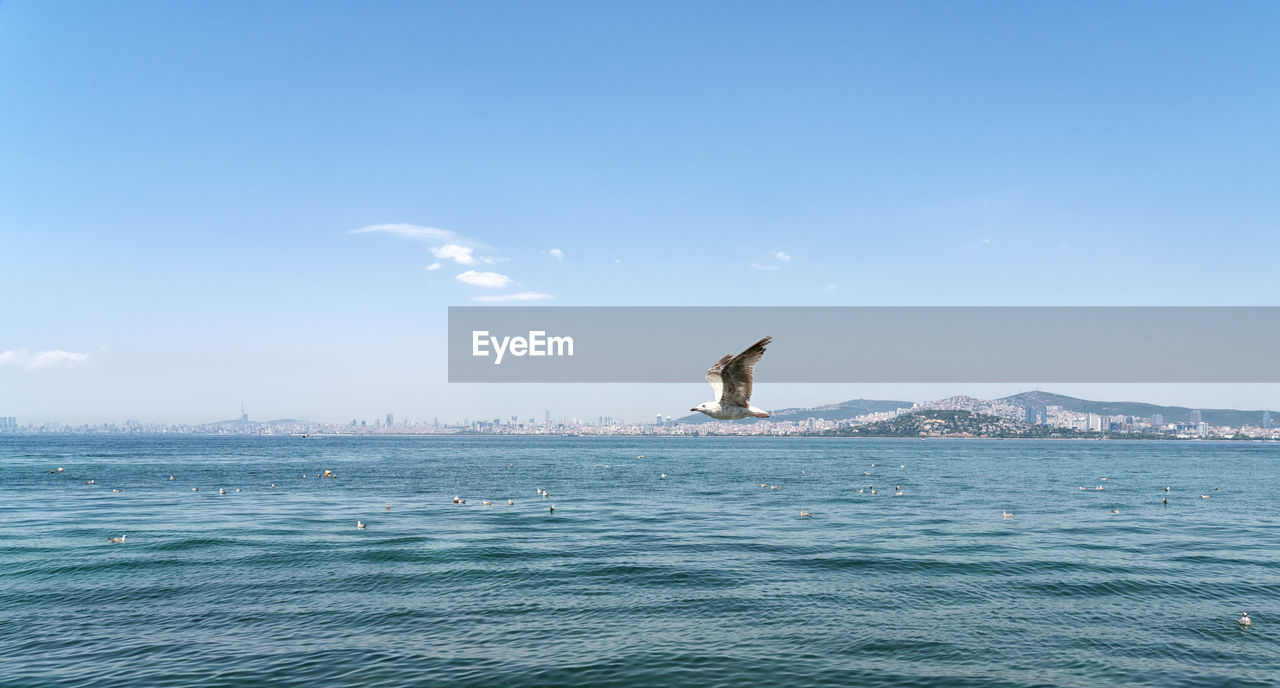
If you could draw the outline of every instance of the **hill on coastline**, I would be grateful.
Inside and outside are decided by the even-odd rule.
[[[1190,422],[1191,407],[1164,406],[1140,402],[1094,401],[1041,391],[1030,391],[994,400],[1021,408],[1032,406],[1059,406],[1068,411],[1113,416],[1117,415],[1149,418],[1156,414],[1162,415],[1165,422]],[[810,418],[835,421],[850,419],[871,413],[890,412],[899,409],[911,409],[915,403],[909,401],[856,399],[823,406],[786,408],[770,412],[772,422],[801,421]],[[1249,410],[1201,408],[1201,419],[1210,425],[1238,427],[1246,425],[1260,425],[1263,410]],[[701,412],[675,419],[680,423],[698,423],[713,422],[711,418]],[[1272,411],[1275,422],[1280,422],[1280,412]],[[752,417],[738,423],[753,423],[758,421]]]
[[[1191,407],[1163,406],[1140,402],[1093,401],[1040,391],[1031,391],[999,399],[1019,407],[1044,405],[1061,407],[1066,410],[1081,413],[1093,413],[1101,415],[1121,415],[1149,418],[1156,414],[1163,415],[1165,422],[1190,422]],[[1202,421],[1210,425],[1238,427],[1245,425],[1260,425],[1263,410],[1218,409],[1200,408]],[[1273,417],[1280,415],[1273,411]]]

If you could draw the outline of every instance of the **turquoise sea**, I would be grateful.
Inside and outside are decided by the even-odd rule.
[[[1276,686],[1280,679],[1280,444],[1210,442],[470,437],[362,438],[5,436],[0,448],[0,686],[947,686]],[[1246,609],[1255,621],[1247,630],[1236,623]]]

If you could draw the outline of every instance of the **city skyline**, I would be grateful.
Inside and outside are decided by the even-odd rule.
[[[412,418],[389,412],[380,417],[357,418],[339,422],[317,419],[276,417],[251,418],[242,401],[238,418],[178,424],[132,419],[94,423],[63,424],[52,421],[19,423],[16,416],[0,417],[0,431],[43,432],[163,432],[196,433],[213,428],[232,429],[253,434],[266,430],[268,435],[283,429],[299,432],[421,432],[425,430],[455,432],[461,429],[501,429],[540,434],[553,427],[559,432],[575,429],[599,434],[602,428],[686,427],[711,426],[710,434],[753,434],[742,428],[755,426],[791,428],[796,421],[788,416],[818,414],[807,418],[811,422],[846,402],[779,409],[771,420],[723,424],[709,423],[695,414],[680,416],[658,413],[651,422],[600,414],[593,419],[574,415],[555,416],[551,409],[544,409],[541,416],[514,414],[488,417]],[[890,419],[904,412],[923,410],[964,410],[1023,422],[1030,425],[1045,425],[1100,433],[1116,429],[1107,425],[1141,423],[1141,427],[1191,428],[1203,436],[1209,430],[1253,428],[1273,430],[1271,409],[1208,409],[1215,413],[1228,412],[1235,417],[1257,415],[1257,422],[1229,423],[1205,423],[1200,408],[1157,406],[1163,410],[1152,414],[1083,412],[1044,402],[1020,402],[1021,394],[1003,398],[987,399],[963,395],[924,401],[902,401],[896,410],[864,413],[839,420],[865,423]],[[1062,396],[1067,400],[1089,404],[1151,405],[1147,402],[1086,400]],[[890,403],[883,400],[854,400],[858,402]],[[1047,394],[1037,390],[1030,395]]]

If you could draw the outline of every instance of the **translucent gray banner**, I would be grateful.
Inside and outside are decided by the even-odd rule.
[[[755,371],[758,382],[1280,382],[1280,307],[450,307],[448,345],[449,382],[698,382],[707,368],[725,354],[739,352],[768,334],[775,338]]]

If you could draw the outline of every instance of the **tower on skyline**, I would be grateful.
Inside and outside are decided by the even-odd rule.
[[[248,423],[248,418],[247,413],[245,410],[245,405],[242,399],[241,406],[241,411],[242,411],[240,419],[242,423]]]

